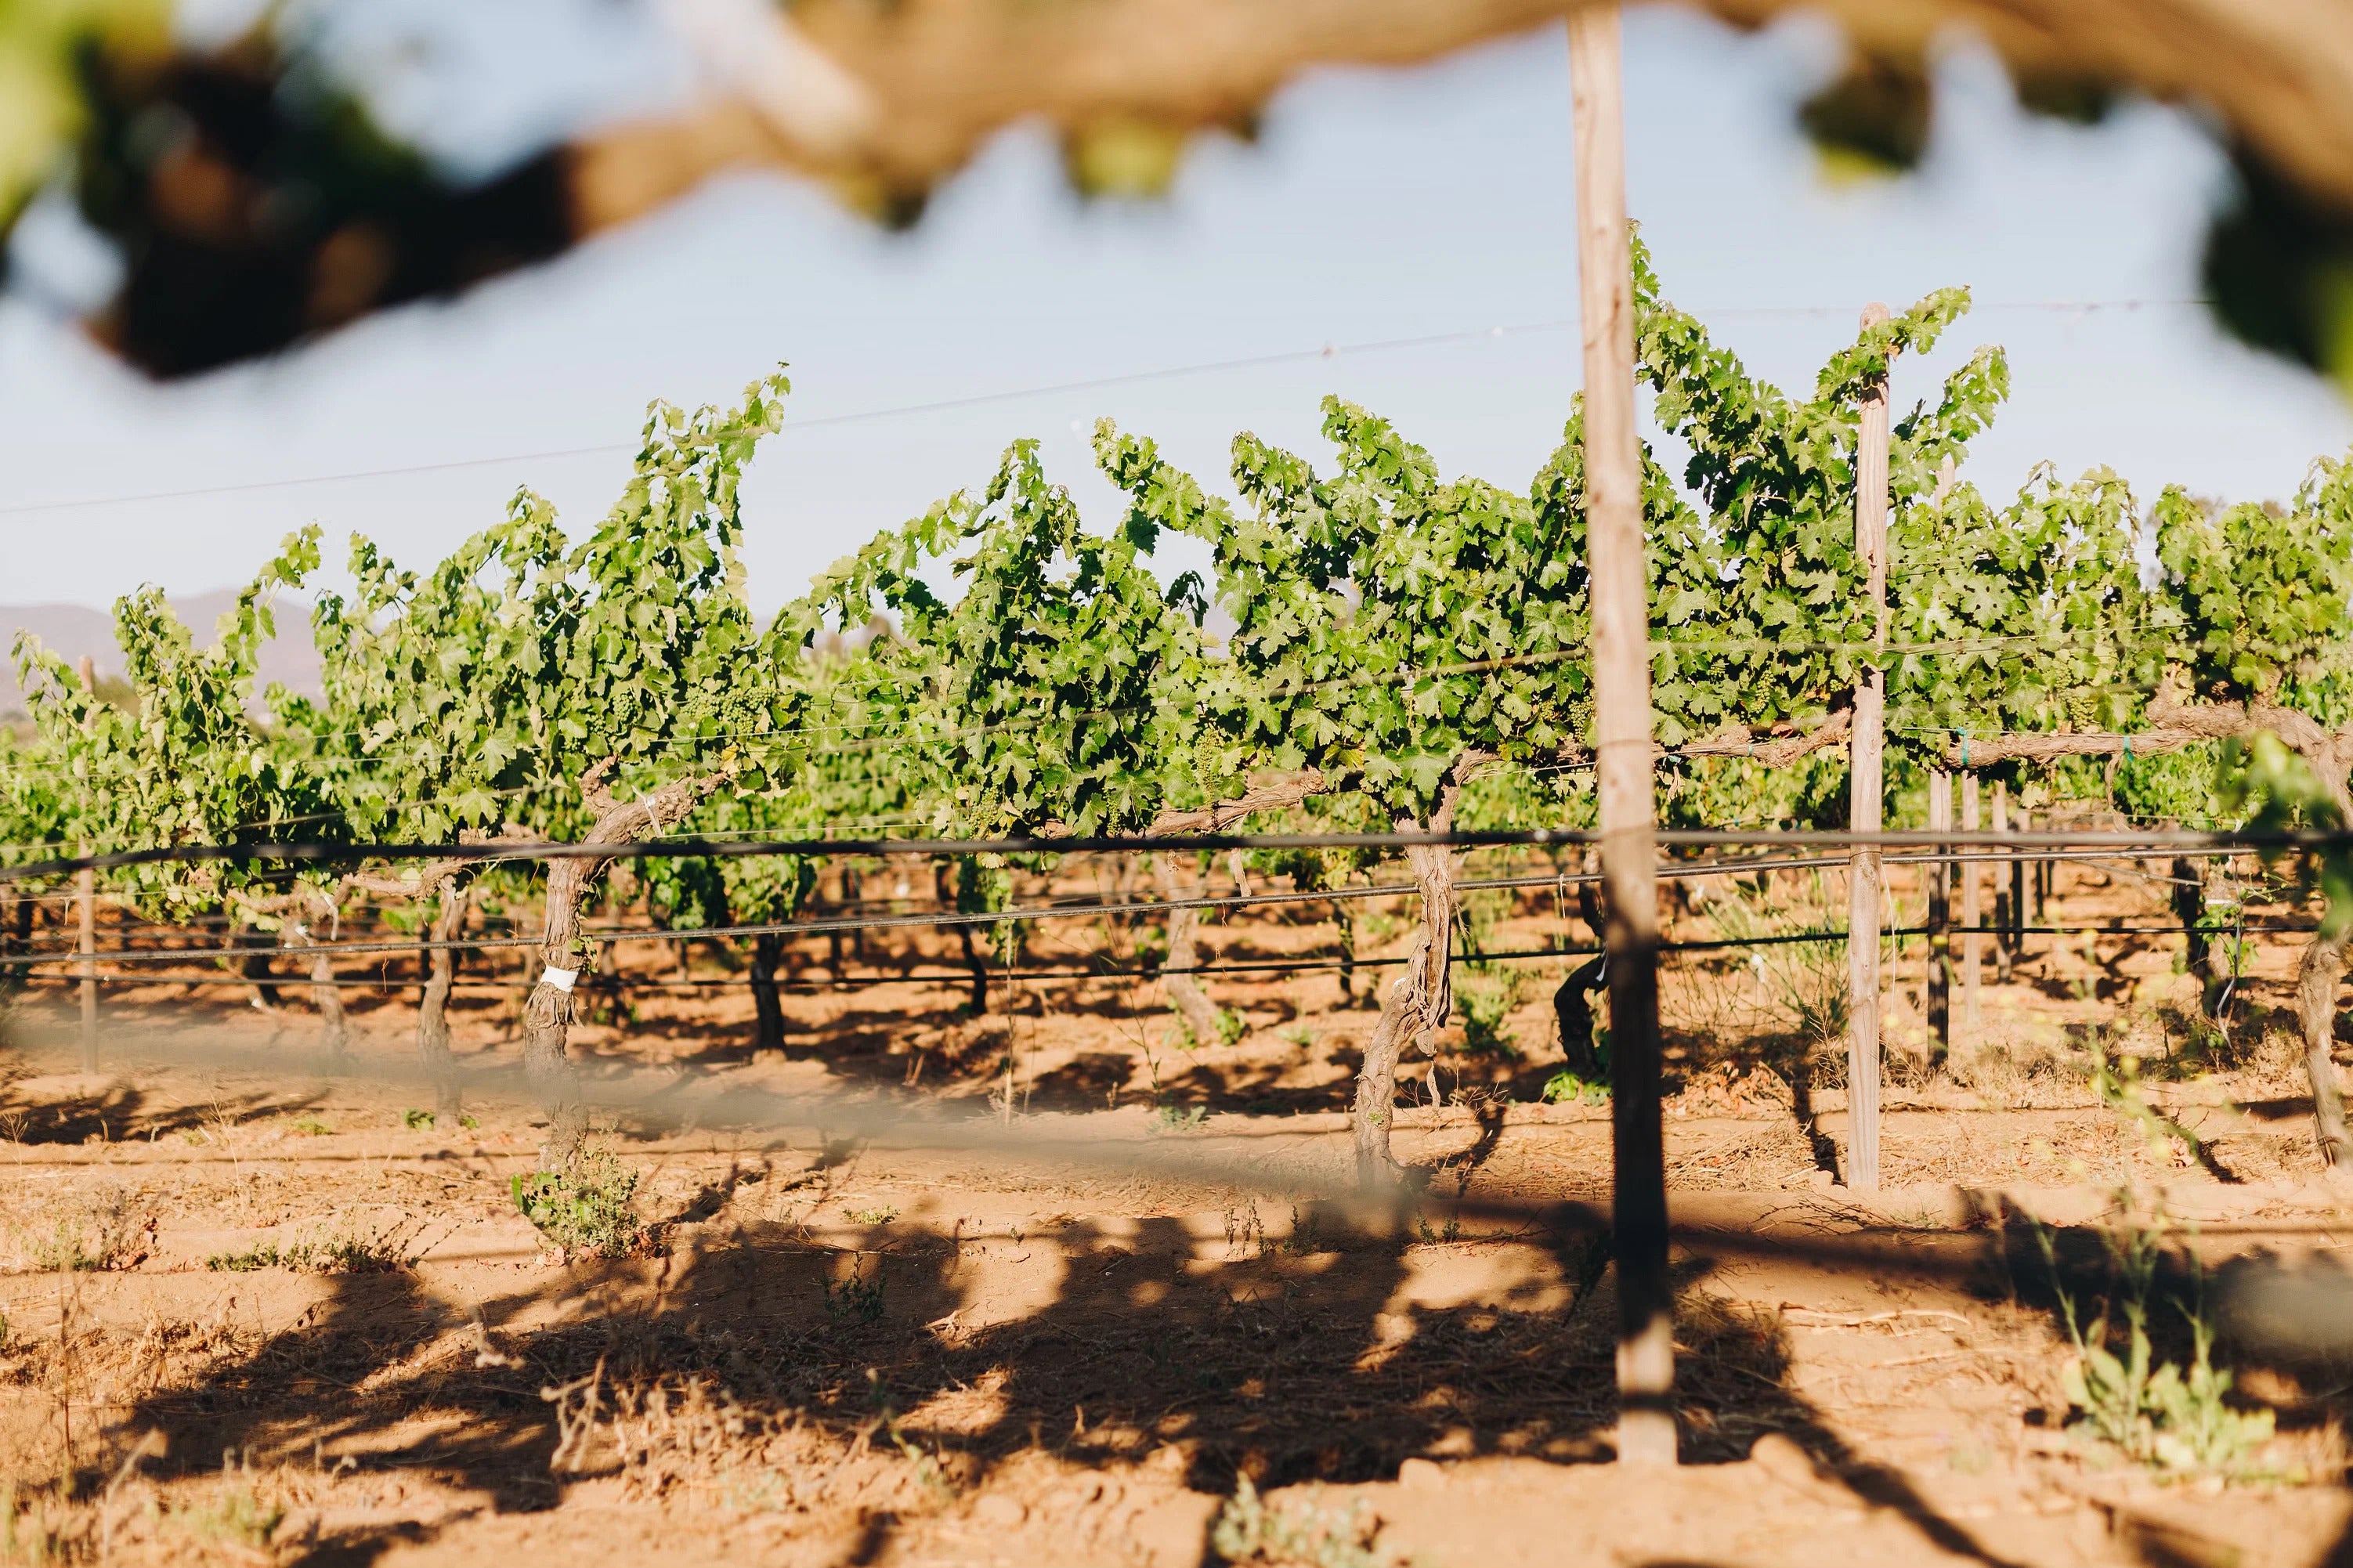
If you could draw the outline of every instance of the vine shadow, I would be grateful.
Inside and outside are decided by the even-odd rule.
[[[814,1246],[794,1224],[731,1213],[752,1176],[706,1184],[674,1218],[722,1225],[720,1238],[658,1257],[565,1268],[457,1301],[453,1276],[333,1275],[316,1310],[187,1382],[142,1394],[119,1430],[167,1432],[171,1459],[148,1462],[157,1475],[194,1475],[224,1448],[289,1458],[364,1451],[363,1473],[427,1473],[477,1500],[439,1524],[401,1520],[341,1530],[301,1544],[293,1562],[363,1563],[401,1543],[429,1544],[478,1512],[535,1513],[558,1506],[579,1483],[624,1473],[609,1453],[566,1468],[567,1404],[585,1388],[706,1384],[760,1433],[820,1433],[828,1460],[906,1487],[924,1464],[969,1489],[1020,1454],[1039,1451],[1134,1489],[1155,1453],[1175,1452],[1183,1489],[1215,1499],[1247,1476],[1259,1487],[1394,1479],[1404,1458],[1508,1454],[1573,1465],[1611,1458],[1615,1299],[1605,1240],[1564,1228],[1519,1238],[1548,1263],[1461,1305],[1430,1305],[1407,1291],[1416,1247],[1488,1245],[1350,1224],[1309,1205],[1284,1232],[1252,1206],[1229,1212],[1222,1249],[1175,1216],[982,1234],[933,1223],[873,1226],[847,1247]],[[1777,1315],[1700,1289],[1715,1267],[1704,1245],[1680,1258],[1685,1462],[1736,1461],[1763,1432],[1786,1432],[1856,1496],[1897,1511],[1947,1552],[2000,1564],[1961,1524],[1942,1515],[1901,1472],[1852,1451],[1789,1382],[1791,1351]],[[1051,1286],[1019,1310],[990,1305],[990,1273],[1024,1260],[1052,1270]],[[859,1551],[879,1553],[912,1520],[882,1509],[867,1521]],[[995,1413],[955,1418],[958,1399],[986,1387]],[[84,1484],[103,1486],[112,1453],[96,1456]],[[417,1416],[448,1415],[419,1436]]]

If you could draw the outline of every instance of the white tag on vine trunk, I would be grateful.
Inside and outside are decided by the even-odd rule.
[[[549,966],[543,969],[541,982],[568,994],[572,992],[578,972]]]

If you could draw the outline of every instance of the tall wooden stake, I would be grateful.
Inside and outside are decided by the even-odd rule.
[[[2024,939],[2027,928],[2031,922],[2027,900],[2029,889],[2028,864],[2020,850],[2010,865],[2010,885],[2011,933],[2010,947],[2013,966],[2024,961]],[[2033,832],[2033,816],[2024,805],[2022,790],[2021,800],[2014,817],[2017,833],[2025,834]]]
[[[98,992],[95,961],[95,873],[88,867],[77,871],[78,952],[81,956],[78,963],[79,1003],[79,1065],[82,1072],[92,1073],[98,1071]],[[94,658],[85,655],[79,661],[79,673],[86,693],[95,698]],[[78,853],[89,854],[89,845],[79,845]]]
[[[79,930],[78,933],[79,1011],[79,1065],[83,1073],[98,1072],[98,990],[95,962],[95,895],[93,872],[88,867],[78,871],[76,880]]]
[[[1973,1047],[1982,1040],[1980,979],[1982,958],[1982,861],[1972,859],[1961,863],[1961,920],[1964,929],[1962,971],[1963,991],[1963,1033]],[[1965,833],[1977,833],[1981,826],[1979,781],[1974,770],[1961,773],[1961,827]],[[1962,853],[1975,855],[1980,850],[1970,845]]]
[[[1926,996],[1936,1067],[1941,1068],[1949,1057],[1951,1043],[1951,978],[1950,905],[1951,865],[1941,860],[1928,866],[1926,878],[1928,943]],[[1942,768],[1934,768],[1927,774],[1927,826],[1932,832],[1947,832],[1953,827],[1952,773]]]
[[[1672,1300],[1660,1095],[1654,814],[1641,457],[1636,419],[1630,234],[1626,209],[1620,29],[1616,7],[1594,4],[1571,11],[1568,22],[1576,149],[1577,219],[1583,344],[1585,456],[1601,855],[1610,1009],[1614,1150],[1614,1251],[1620,1310],[1618,1458],[1630,1465],[1672,1465],[1676,1459]]]
[[[2000,873],[2010,854],[2007,845],[1997,852],[2004,858],[1993,863],[1996,868],[1995,893],[1995,968],[1997,984],[2008,984],[2012,977],[2016,920],[2014,889],[2005,884]],[[1992,785],[1992,829],[1998,835],[2009,835],[2010,825],[2006,781],[1996,779]]]
[[[1887,389],[1883,377],[1865,395],[1860,406],[1856,462],[1855,540],[1873,613],[1873,660],[1855,689],[1851,742],[1850,824],[1856,833],[1876,833],[1883,826],[1885,679],[1883,666],[1888,617],[1886,609],[1889,433]],[[1848,1093],[1850,1119],[1847,1183],[1855,1190],[1874,1191],[1879,1184],[1880,1151],[1879,1100],[1881,1084],[1880,915],[1883,872],[1881,849],[1865,844],[1854,850],[1850,879]],[[1889,311],[1876,301],[1864,309],[1861,322],[1865,330],[1886,322]]]
[[[1952,1041],[1951,996],[1954,966],[1951,936],[1951,900],[1953,864],[1938,859],[1930,864],[1927,874],[1928,961],[1926,989],[1935,1068],[1941,1070],[1949,1059]],[[1941,766],[1929,770],[1927,786],[1928,826],[1932,832],[1949,833],[1956,824],[1952,773]],[[1941,462],[1931,505],[1942,510],[1957,479],[1955,459],[1948,454]]]

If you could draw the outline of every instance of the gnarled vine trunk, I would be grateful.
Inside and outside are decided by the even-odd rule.
[[[270,982],[270,960],[265,949],[273,944],[268,933],[241,925],[230,934],[230,947],[255,950],[240,960],[238,966],[241,976],[250,984],[254,994],[249,1002],[256,1010],[267,1013],[275,1012],[281,1001],[277,986]]]
[[[1356,963],[1356,923],[1353,901],[1345,898],[1335,900],[1332,906],[1338,960],[1338,981],[1341,1006],[1352,1009],[1356,1005],[1355,982]]]
[[[2337,1002],[2347,966],[2348,942],[2353,942],[2353,911],[2332,910],[2325,894],[2320,926],[2299,959],[2297,989],[2298,1013],[2305,1041],[2306,1075],[2313,1092],[2316,1139],[2324,1165],[2336,1180],[2353,1179],[2353,1136],[2348,1136],[2340,1087],[2333,1059]],[[2353,827],[2353,731],[2341,731],[2297,748],[2324,783],[2342,826]]]
[[[422,931],[419,960],[424,978],[419,1002],[417,1043],[421,1068],[436,1087],[436,1114],[454,1116],[461,1110],[461,1090],[451,1053],[447,1008],[459,965],[456,946],[461,940],[470,915],[473,884],[484,862],[470,856],[408,867],[402,874],[356,873],[343,879],[342,892],[362,891],[410,900],[420,906],[430,898],[433,910]],[[511,827],[493,833],[469,827],[458,835],[460,844],[478,846],[528,842],[536,836]]]
[[[610,847],[617,852],[557,858],[549,865],[544,931],[541,948],[543,969],[526,1003],[524,1023],[524,1072],[549,1121],[549,1134],[539,1153],[540,1171],[563,1171],[577,1160],[586,1138],[587,1116],[577,1072],[567,1055],[568,1031],[574,1014],[574,986],[589,954],[581,934],[582,916],[597,879],[618,856],[619,848],[677,824],[731,775],[722,773],[675,781],[634,802],[617,803],[603,785],[610,764],[598,764],[583,778],[584,798],[596,818],[582,845],[594,847]]]
[[[452,944],[461,940],[470,910],[471,888],[461,877],[452,874],[439,882],[435,913],[428,928],[431,947],[427,955],[427,976],[419,1002],[417,1043],[420,1064],[435,1086],[437,1116],[454,1116],[461,1110],[461,1095],[452,1053],[447,1009],[455,977],[457,955]]]
[[[5,942],[0,942],[0,952],[11,958],[20,960],[31,952],[36,903],[30,897],[20,895],[14,900],[14,928]],[[20,964],[12,963],[0,969],[0,997],[12,997],[23,989],[29,971]]]
[[[1255,778],[1240,795],[1198,808],[1166,809],[1155,817],[1147,831],[1153,837],[1219,832],[1254,813],[1288,808],[1324,791],[1330,783],[1319,770],[1308,769],[1296,773]],[[1168,953],[1162,969],[1165,992],[1186,1028],[1198,1043],[1213,1044],[1220,1038],[1219,1014],[1192,972],[1198,968],[1198,910],[1169,910]],[[1163,854],[1155,858],[1162,898],[1173,904],[1186,897],[1173,858]],[[1239,860],[1229,863],[1238,889],[1247,892],[1247,880]]]
[[[1607,989],[1607,954],[1591,959],[1571,971],[1555,993],[1554,1003],[1559,1042],[1567,1069],[1579,1079],[1597,1084],[1607,1080],[1607,1068],[1595,1037],[1596,1019],[1591,996]]]
[[[2204,927],[2205,905],[2204,862],[2187,857],[2177,857],[2171,863],[2170,909],[2183,928],[2186,942],[2185,972],[2198,980],[2201,989],[2200,1010],[2209,1017],[2213,1014],[2218,987],[2211,968],[2211,935]]]
[[[960,923],[953,927],[959,943],[963,961],[970,975],[970,994],[966,1010],[976,1018],[986,1014],[987,1005],[988,976],[987,955],[976,940],[971,924]],[[940,861],[934,864],[934,899],[944,910],[963,911],[957,889],[961,869],[953,862]]]
[[[962,924],[955,928],[964,962],[969,973],[970,991],[966,1009],[975,1018],[985,1015],[987,1009],[989,971],[987,953],[976,937],[971,924]]]
[[[1397,1169],[1390,1149],[1397,1068],[1408,1043],[1431,1050],[1431,1037],[1451,1013],[1451,952],[1461,853],[1440,846],[1414,846],[1406,849],[1407,861],[1418,885],[1422,919],[1411,944],[1403,973],[1386,989],[1378,1021],[1368,1043],[1356,1084],[1352,1129],[1358,1182],[1370,1192],[1393,1182]],[[1428,822],[1400,816],[1396,826],[1400,833],[1447,833],[1461,790],[1459,783],[1447,784]]]
[[[2331,932],[2325,928],[2306,946],[2299,961],[2297,986],[2298,1013],[2305,1041],[2307,1077],[2314,1093],[2316,1139],[2323,1162],[2336,1176],[2353,1176],[2353,1138],[2348,1138],[2340,1088],[2333,1060],[2334,1029],[2337,992],[2345,973],[2349,931]]]
[[[780,1051],[784,1050],[785,1020],[776,977],[782,962],[783,936],[776,932],[763,932],[754,936],[749,974],[755,1007],[755,1051]]]
[[[280,949],[314,948],[307,965],[312,1005],[320,1018],[320,1045],[327,1068],[341,1071],[348,1063],[349,1026],[332,965],[332,955],[323,948],[332,940],[336,906],[325,894],[297,894],[254,906],[269,912],[284,912],[276,942]],[[330,921],[326,933],[313,933],[308,920]]]
[[[339,1070],[348,1063],[349,1026],[330,954],[322,952],[311,954],[310,973],[313,1003],[321,1017],[321,1044],[329,1066]]]
[[[1198,967],[1197,939],[1200,912],[1197,907],[1171,908],[1167,923],[1168,952],[1161,969],[1164,990],[1180,1021],[1197,1045],[1215,1045],[1220,1041],[1219,1013],[1193,972]],[[1173,855],[1158,855],[1157,875],[1163,899],[1174,904],[1188,897],[1176,868]]]

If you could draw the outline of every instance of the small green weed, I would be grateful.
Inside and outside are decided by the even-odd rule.
[[[1246,1256],[1264,1257],[1267,1249],[1267,1237],[1264,1225],[1254,1202],[1245,1200],[1241,1205],[1225,1211],[1225,1237],[1229,1258]]]
[[[1506,1026],[1506,1019],[1522,1000],[1523,976],[1493,966],[1470,964],[1454,990],[1463,1021],[1465,1054],[1516,1060],[1521,1056],[1514,1033]]]
[[[2111,1056],[2104,1040],[2093,1043],[2094,1064],[2091,1073],[2092,1085],[2104,1106],[2138,1127],[2152,1154],[2161,1153],[2169,1142],[2179,1146],[2194,1161],[2203,1150],[2202,1142],[2194,1131],[2150,1104],[2141,1090],[2141,1058],[2129,1053]]]
[[[877,1370],[869,1369],[870,1400],[881,1431],[907,1461],[920,1484],[939,1502],[953,1501],[956,1489],[935,1458],[905,1436],[898,1424],[896,1412],[888,1389]]]
[[[205,1266],[208,1270],[238,1273],[252,1272],[283,1267],[294,1267],[290,1261],[291,1249],[282,1249],[273,1241],[265,1240],[243,1251],[211,1255],[205,1259]]]
[[[1321,1215],[1312,1210],[1303,1217],[1295,1204],[1292,1208],[1292,1227],[1289,1233],[1277,1246],[1277,1250],[1289,1255],[1305,1257],[1327,1250]]]
[[[577,1254],[606,1258],[623,1257],[642,1245],[648,1237],[631,1205],[639,1179],[608,1149],[586,1150],[566,1170],[516,1174],[510,1186],[516,1206],[541,1234],[568,1257]]]
[[[824,1306],[828,1316],[839,1322],[873,1324],[882,1320],[885,1309],[885,1292],[882,1276],[878,1272],[872,1276],[855,1275],[844,1279],[824,1282],[823,1287]]]
[[[1578,1103],[1596,1105],[1607,1103],[1611,1096],[1608,1083],[1590,1081],[1564,1068],[1548,1079],[1542,1091],[1542,1099],[1548,1103]]]
[[[32,1240],[24,1248],[32,1268],[45,1272],[93,1272],[128,1270],[142,1262],[153,1248],[156,1223],[153,1216],[134,1210],[128,1194],[117,1189],[63,1200],[64,1213],[48,1205],[55,1216],[47,1234]]]
[[[344,1232],[282,1245],[268,1238],[243,1251],[212,1255],[205,1259],[205,1267],[211,1271],[241,1273],[280,1268],[299,1272],[350,1274],[400,1272],[411,1268],[424,1251],[416,1244],[423,1227],[422,1222],[400,1222],[373,1233]]]
[[[305,1117],[293,1122],[290,1130],[298,1136],[314,1137],[331,1135],[333,1131],[329,1125],[314,1118]]]
[[[1220,1045],[1229,1047],[1237,1044],[1249,1031],[1250,1026],[1246,1018],[1236,1010],[1229,1008],[1220,1011],[1218,1016],[1218,1030]]]
[[[1312,1501],[1298,1509],[1271,1507],[1261,1499],[1249,1477],[1243,1476],[1221,1510],[1211,1535],[1211,1547],[1226,1563],[1300,1565],[1303,1568],[1388,1568],[1391,1559],[1375,1550],[1372,1543],[1377,1523],[1366,1500],[1357,1498],[1345,1510]]]
[[[437,1125],[437,1119],[434,1112],[419,1109],[408,1109],[404,1111],[402,1119],[403,1127],[408,1131],[429,1131]]]
[[[1303,1022],[1288,1026],[1281,1031],[1281,1038],[1303,1050],[1313,1048],[1316,1041],[1314,1031]]]
[[[102,1266],[100,1260],[86,1248],[84,1229],[79,1219],[62,1218],[58,1220],[49,1235],[30,1247],[30,1259],[36,1270],[43,1272],[76,1272],[99,1270]]]
[[[845,1210],[846,1216],[854,1223],[871,1226],[885,1225],[897,1218],[900,1211],[894,1207],[885,1205],[864,1208],[853,1208]]]
[[[2086,1431],[2139,1463],[2169,1472],[2234,1471],[2274,1434],[2274,1417],[2271,1411],[2238,1412],[2226,1404],[2233,1375],[2211,1363],[2213,1331],[2203,1305],[2203,1272],[2191,1255],[2194,1299],[2179,1308],[2192,1336],[2190,1364],[2156,1362],[2147,1328],[2148,1302],[2165,1234],[2162,1219],[2105,1234],[2115,1290],[2088,1324],[2083,1322],[2076,1298],[2064,1287],[2049,1229],[2038,1223],[2032,1226],[2076,1354],[2063,1373],[2063,1384]],[[2121,1312],[2123,1354],[2112,1348],[2118,1333],[2111,1314]]]
[[[1418,1225],[1419,1237],[1425,1244],[1433,1245],[1451,1244],[1460,1239],[1461,1233],[1461,1222],[1459,1215],[1449,1215],[1440,1227],[1433,1227],[1426,1217],[1419,1219]]]
[[[1180,1133],[1198,1130],[1206,1121],[1207,1108],[1202,1106],[1183,1107],[1165,1102],[1155,1107],[1149,1122],[1150,1130],[1156,1133]]]
[[[479,1130],[480,1123],[478,1118],[470,1114],[460,1114],[458,1119],[460,1128],[470,1131]]]
[[[1767,1026],[1790,1030],[1810,1049],[1833,1046],[1844,1038],[1848,1026],[1847,956],[1842,942],[1794,941],[1750,947],[1747,964],[1754,986],[1752,1009]],[[1818,872],[1786,902],[1761,885],[1753,887],[1736,879],[1710,907],[1707,915],[1721,938],[1735,943],[1833,930],[1844,918],[1844,892],[1833,895],[1824,877]]]
[[[286,1515],[282,1506],[263,1503],[247,1485],[225,1483],[220,1499],[210,1506],[175,1514],[174,1519],[184,1531],[202,1541],[223,1542],[256,1551],[265,1548]]]
[[[315,1246],[311,1253],[318,1272],[387,1272],[404,1268],[414,1260],[401,1249],[388,1249],[379,1245],[376,1238],[344,1236],[329,1237]]]

